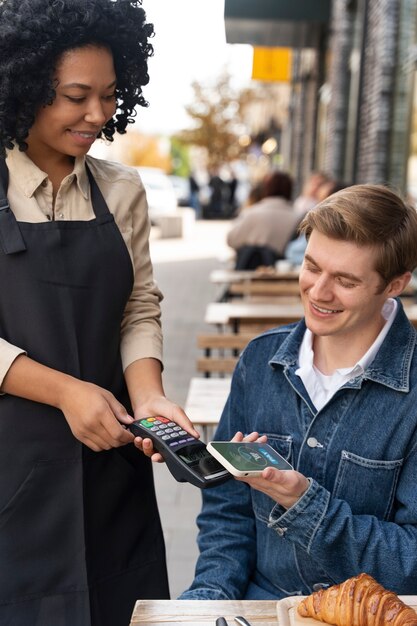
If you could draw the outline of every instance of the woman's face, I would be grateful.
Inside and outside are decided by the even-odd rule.
[[[43,106],[37,114],[28,138],[28,155],[32,158],[41,154],[43,158],[48,157],[58,159],[63,156],[77,157],[86,154],[102,128],[114,115],[116,108],[115,88],[116,84],[116,76],[111,52],[103,47],[87,46],[67,51],[61,57],[57,65],[55,77],[56,85],[56,97],[51,105]]]

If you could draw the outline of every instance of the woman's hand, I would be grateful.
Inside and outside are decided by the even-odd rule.
[[[113,394],[96,385],[82,381],[71,376],[45,366],[23,354],[18,356],[10,367],[3,382],[2,390],[6,393],[56,407],[62,411],[68,423],[73,434],[76,438],[94,451],[99,451],[121,446],[133,441],[133,434],[126,430],[122,425],[131,423],[132,418],[128,416],[125,408],[116,399]]]
[[[270,467],[266,467],[263,471],[261,476],[255,477],[241,477],[235,479],[245,482],[250,486],[266,494],[282,506],[287,509],[294,505],[301,496],[305,493],[309,486],[309,481],[304,475],[294,470],[280,470]],[[231,441],[242,442],[267,442],[267,435],[260,436],[257,432],[251,433],[245,437],[241,432],[237,432]]]
[[[162,395],[156,395],[149,397],[136,407],[134,414],[136,419],[152,416],[162,416],[176,423],[193,436],[199,439],[200,435],[195,429],[193,425],[181,407],[175,404]],[[148,438],[135,437],[134,442],[135,446],[140,450],[154,462],[163,462],[162,456],[154,449],[152,441]]]
[[[121,424],[130,424],[133,420],[119,401],[108,391],[96,385],[75,379],[71,379],[61,391],[58,405],[66,419],[74,436],[85,445],[95,451],[107,450],[114,447],[119,447],[131,443],[134,439],[133,434],[124,428]]]
[[[160,362],[153,358],[143,358],[135,361],[129,365],[125,371],[125,377],[134,413],[135,421],[146,417],[159,416],[164,417],[176,423],[193,436],[199,438],[199,433],[194,429],[193,425],[186,415],[182,408],[169,400],[165,396],[162,383]],[[148,438],[135,437],[135,446],[155,462],[162,462],[163,458],[153,447],[152,441]]]

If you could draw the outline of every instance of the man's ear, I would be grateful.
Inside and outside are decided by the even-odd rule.
[[[412,274],[408,271],[403,274],[392,279],[386,288],[388,298],[389,297],[395,297],[401,294],[404,290],[410,281]]]

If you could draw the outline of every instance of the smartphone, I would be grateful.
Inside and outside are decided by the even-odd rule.
[[[293,470],[292,465],[287,461],[267,443],[253,442],[230,442],[212,441],[207,444],[208,451],[232,474],[237,477],[250,476],[259,476],[266,467],[272,467],[282,470]]]

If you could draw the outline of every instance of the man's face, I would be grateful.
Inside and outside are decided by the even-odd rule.
[[[370,246],[358,246],[351,242],[332,239],[313,229],[310,237],[300,275],[300,288],[307,326],[315,336],[331,336],[362,343],[373,342],[382,326],[381,310],[386,299],[391,293],[390,283],[381,293],[381,278],[375,269],[375,249]]]

